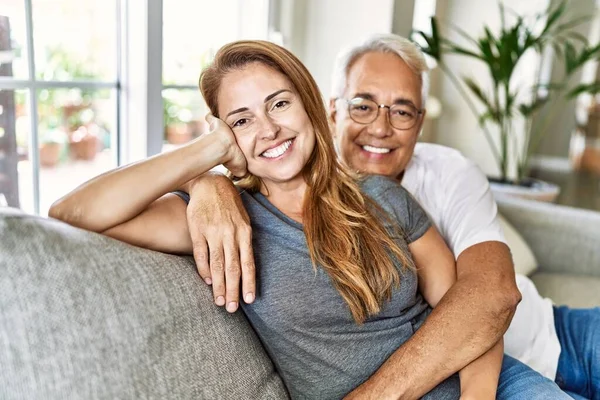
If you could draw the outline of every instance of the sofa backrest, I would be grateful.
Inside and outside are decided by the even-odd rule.
[[[24,214],[10,209],[0,209],[0,399],[44,398],[129,399],[286,399],[287,395],[281,380],[241,311],[231,315],[213,304],[211,290],[199,279],[192,259],[140,249],[101,235],[74,228],[58,221]]]

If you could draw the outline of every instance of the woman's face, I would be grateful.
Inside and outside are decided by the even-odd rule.
[[[288,78],[281,73],[260,63],[252,63],[239,70],[232,71],[223,78],[218,96],[219,117],[231,127],[238,144],[247,160],[248,171],[261,179],[267,187],[271,184],[293,183],[302,179],[301,172],[311,155],[315,145],[315,136],[313,127],[302,102]]]

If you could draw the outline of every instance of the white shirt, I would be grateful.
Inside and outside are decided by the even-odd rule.
[[[457,259],[464,250],[473,245],[487,241],[498,241],[506,243],[501,227],[497,218],[497,207],[489,187],[488,180],[475,163],[465,158],[459,151],[443,146],[425,143],[417,143],[414,154],[405,171],[402,184],[416,199],[429,215],[432,222],[438,229]],[[554,325],[554,318],[551,300],[540,297],[532,281],[524,275],[517,275],[517,283],[523,299],[519,305],[511,324],[504,337],[505,352],[552,380],[555,379],[561,349]]]

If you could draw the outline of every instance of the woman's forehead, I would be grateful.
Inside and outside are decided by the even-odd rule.
[[[231,110],[258,104],[264,102],[265,98],[273,93],[286,89],[287,93],[294,92],[292,83],[284,74],[272,68],[260,63],[252,63],[240,69],[233,70],[225,75],[221,83],[218,95],[219,115],[225,115]]]

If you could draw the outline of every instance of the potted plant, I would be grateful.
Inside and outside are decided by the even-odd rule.
[[[193,117],[191,111],[186,107],[182,105],[170,96],[164,95],[163,98],[163,114],[165,130],[165,138],[168,143],[177,145],[189,142],[193,136],[193,130],[191,125],[192,117]]]
[[[588,62],[600,59],[600,45],[590,46],[586,39],[574,29],[590,17],[582,17],[566,20],[568,1],[564,1],[528,19],[509,11],[499,2],[501,25],[500,31],[496,34],[485,25],[482,34],[475,37],[456,27],[450,27],[469,43],[459,44],[443,36],[436,18],[431,18],[431,34],[415,31],[412,36],[426,54],[435,59],[439,67],[457,89],[477,119],[490,146],[499,170],[499,178],[489,178],[495,191],[500,187],[516,187],[508,191],[523,193],[540,191],[540,182],[527,177],[530,170],[530,157],[537,148],[548,128],[560,114],[548,111],[542,120],[534,124],[532,119],[539,115],[543,105],[556,106],[558,99],[571,99],[583,93],[597,93],[600,88],[600,83],[576,84],[572,78]],[[514,72],[526,53],[535,52],[540,56],[548,49],[552,49],[559,60],[564,63],[564,75],[560,81],[540,84],[539,79],[529,87],[517,86]],[[452,54],[485,64],[490,82],[477,82],[470,77],[458,78],[445,63],[444,56]],[[541,199],[553,201],[558,194],[558,188],[554,184]],[[523,146],[517,145],[519,136],[522,140]],[[516,166],[516,171],[510,171],[511,166]],[[535,196],[529,193],[525,197]]]
[[[39,161],[41,166],[51,168],[55,166],[59,163],[63,149],[67,139],[65,132],[55,127],[50,126],[40,130],[39,151]]]
[[[80,160],[91,161],[95,158],[98,151],[100,142],[98,137],[99,129],[98,125],[94,121],[96,117],[91,104],[83,103],[77,106],[72,105],[63,107],[63,111],[65,115],[66,125],[69,132],[69,148],[71,157]]]

